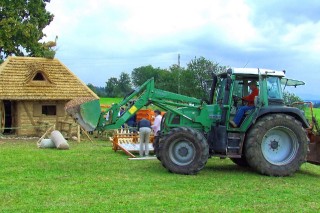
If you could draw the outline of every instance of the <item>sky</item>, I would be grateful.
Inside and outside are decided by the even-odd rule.
[[[223,66],[263,68],[278,70],[286,70],[286,77],[303,81],[307,84],[290,91],[304,99],[320,99],[320,0],[267,0],[160,0],[67,0],[52,0],[47,4],[46,9],[55,15],[54,20],[44,30],[46,37],[42,40],[49,41],[58,36],[56,58],[62,62],[85,83],[104,87],[107,80],[112,77],[118,78],[121,72],[131,73],[136,68],[149,65],[166,69],[173,65],[178,63],[178,57],[180,53],[180,64],[183,68],[194,58],[204,57]]]

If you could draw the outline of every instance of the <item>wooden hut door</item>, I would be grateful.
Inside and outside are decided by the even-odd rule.
[[[14,130],[12,129],[14,120],[14,111],[15,103],[17,102],[4,100],[5,101],[0,101],[0,133],[9,134],[14,134]]]
[[[0,101],[0,132],[1,134],[4,133],[5,123],[5,108],[4,103],[1,99]]]

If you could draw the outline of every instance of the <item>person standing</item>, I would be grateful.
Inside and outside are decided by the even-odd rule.
[[[154,124],[151,126],[153,130],[154,134],[154,136],[158,136],[159,133],[158,132],[160,129],[161,122],[162,118],[160,110],[154,110],[155,116]]]
[[[127,121],[126,124],[127,124],[129,128],[131,128],[130,132],[131,131],[132,131],[133,128],[136,127],[136,114],[132,115]]]
[[[151,122],[148,120],[144,118],[138,122],[138,127],[140,139],[140,144],[139,151],[140,157],[147,156],[149,155],[149,141],[151,130]]]

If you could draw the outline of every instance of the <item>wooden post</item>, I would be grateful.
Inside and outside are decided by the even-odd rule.
[[[84,129],[81,127],[82,132],[86,135],[89,140],[93,143],[93,141]]]
[[[49,132],[50,130],[54,130],[55,129],[55,125],[52,126],[46,130],[46,131],[42,136],[41,138],[40,136],[40,138],[37,142],[38,147],[40,147],[41,140],[45,137],[46,137],[46,136]]]
[[[80,136],[81,138],[80,133],[80,125],[77,125],[77,141],[79,144],[81,140]]]

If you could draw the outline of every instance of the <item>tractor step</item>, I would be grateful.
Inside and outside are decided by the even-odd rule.
[[[227,155],[237,155],[241,154],[240,152],[242,147],[241,146],[241,135],[237,133],[229,133],[228,138],[227,151]]]

